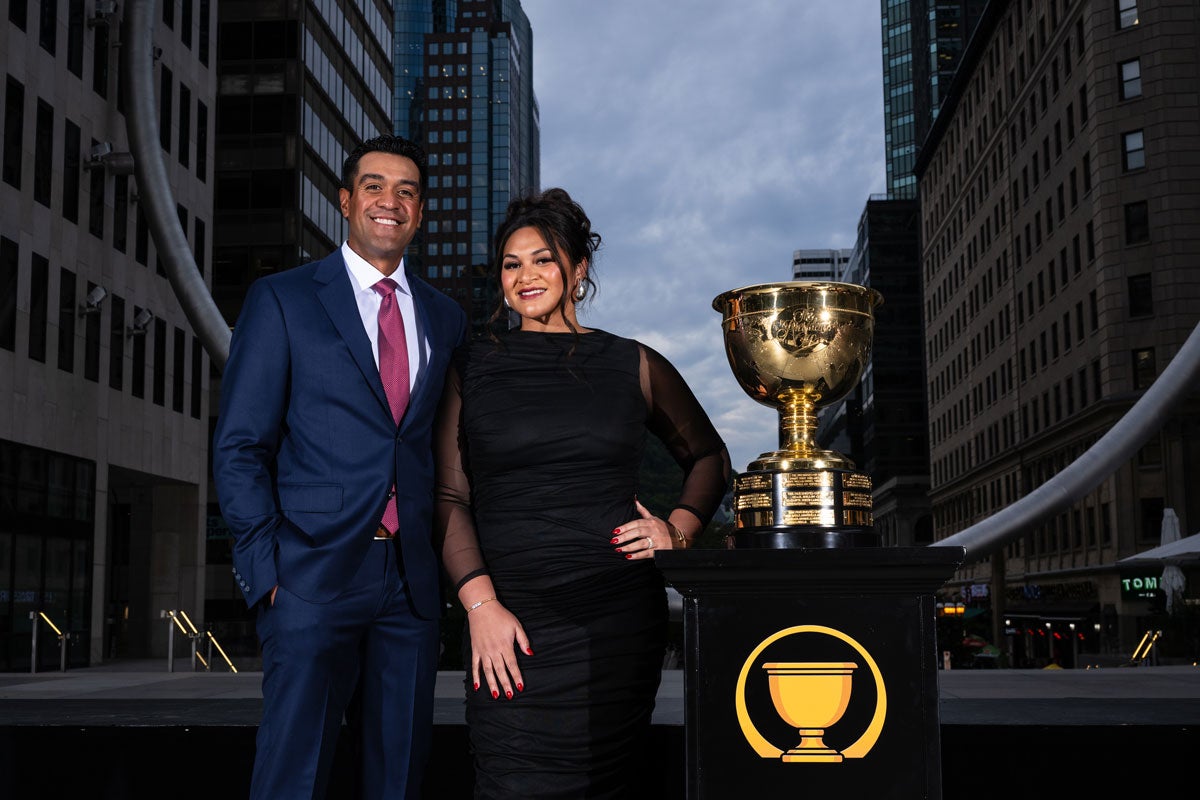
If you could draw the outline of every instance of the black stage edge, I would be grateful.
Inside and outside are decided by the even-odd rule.
[[[942,775],[935,628],[935,593],[964,561],[964,548],[911,548],[761,549],[660,551],[655,561],[683,598],[686,797],[690,800],[725,800],[742,795],[751,785],[760,796],[790,796],[801,786],[806,797],[942,798]]]

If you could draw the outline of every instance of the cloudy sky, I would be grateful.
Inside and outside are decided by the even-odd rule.
[[[652,2],[633,0],[522,0],[534,36],[534,86],[540,107],[542,186],[563,186],[582,204],[604,241],[595,265],[600,295],[580,313],[584,324],[641,340],[668,356],[688,381],[729,445],[734,468],[741,471],[760,453],[778,448],[776,411],[751,399],[736,383],[723,350],[719,315],[711,301],[722,292],[748,285],[789,280],[794,249],[851,248],[868,194],[885,192],[879,0],[840,0],[836,3],[771,0]]]

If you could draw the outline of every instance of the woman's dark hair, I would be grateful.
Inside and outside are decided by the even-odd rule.
[[[371,152],[381,152],[409,158],[417,165],[419,173],[420,192],[423,199],[427,188],[427,161],[425,152],[420,145],[403,137],[385,134],[364,141],[354,148],[344,161],[341,178],[343,188],[353,193],[358,174],[359,162],[364,155]]]
[[[515,198],[508,204],[505,217],[494,235],[494,276],[498,283],[504,260],[504,248],[509,237],[517,230],[527,227],[535,228],[554,252],[564,289],[558,308],[565,319],[567,292],[571,291],[573,266],[587,261],[587,268],[579,288],[582,292],[574,298],[577,306],[599,288],[593,279],[594,267],[594,256],[601,244],[601,235],[592,230],[590,220],[580,205],[562,188],[551,188],[542,192]],[[488,323],[498,321],[506,312],[502,291],[497,306]],[[568,328],[575,330],[567,319]]]

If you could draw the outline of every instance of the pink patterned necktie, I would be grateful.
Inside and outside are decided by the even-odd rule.
[[[380,375],[394,420],[398,426],[405,412],[410,395],[408,349],[402,315],[395,298],[396,281],[385,277],[371,288],[382,296],[378,318],[378,342]],[[381,523],[389,532],[396,533],[398,526],[398,512],[393,485]]]

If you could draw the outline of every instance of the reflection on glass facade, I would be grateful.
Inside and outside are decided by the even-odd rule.
[[[413,2],[396,4],[394,130],[420,142],[429,154],[430,182],[423,228],[410,255],[410,268],[459,301],[478,330],[484,326],[497,300],[487,278],[491,261],[491,237],[511,197],[539,186],[538,118],[532,78],[532,30],[518,0],[460,0],[456,2]]]
[[[55,626],[71,635],[73,644],[68,649],[68,665],[89,665],[88,639],[90,635],[92,591],[92,541],[95,518],[96,463],[61,453],[0,440],[0,671],[27,670],[30,666],[34,615],[44,613]],[[58,637],[39,616],[38,670],[58,669],[60,654]]]
[[[424,140],[423,113],[426,84],[424,72],[424,39],[427,34],[452,32],[457,12],[458,0],[394,0],[394,18],[393,67],[394,72],[392,113],[394,133],[419,141]]]
[[[916,180],[912,173],[917,153],[941,104],[941,91],[950,84],[967,42],[987,0],[959,0],[955,2],[940,2],[928,0],[881,0],[885,145],[888,196],[899,199],[915,197]]]

